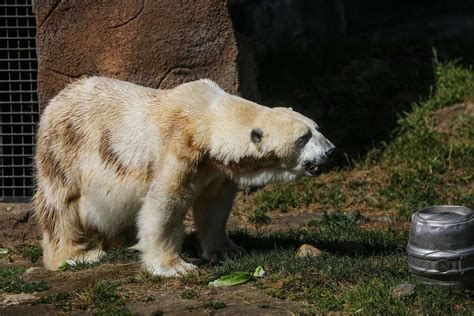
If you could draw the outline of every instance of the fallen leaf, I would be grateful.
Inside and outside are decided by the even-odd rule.
[[[223,276],[214,281],[210,282],[208,286],[219,287],[224,287],[236,285],[244,283],[251,279],[252,279],[252,274],[247,272],[235,272],[228,275]]]
[[[255,271],[253,275],[255,277],[261,277],[265,275],[265,272],[262,266],[258,266]]]

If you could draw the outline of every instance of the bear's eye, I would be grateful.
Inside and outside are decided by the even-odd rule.
[[[302,146],[306,145],[307,142],[311,139],[312,135],[311,131],[308,131],[306,134],[298,138],[297,143],[298,145]]]
[[[252,130],[251,135],[251,141],[256,144],[261,143],[263,136],[263,132],[260,128],[256,128]]]

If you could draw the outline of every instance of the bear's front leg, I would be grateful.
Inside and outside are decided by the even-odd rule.
[[[199,235],[201,244],[202,256],[205,260],[213,261],[226,255],[233,255],[243,253],[244,249],[236,245],[226,234],[226,225],[233,203],[234,198],[237,191],[236,185],[229,179],[222,177],[218,177],[211,182],[208,186],[204,188],[194,203],[193,208],[193,214],[195,225]]]
[[[166,276],[171,276],[182,275],[197,270],[196,266],[186,262],[181,258],[180,254],[184,232],[184,226],[183,222],[186,211],[189,207],[192,196],[186,189],[182,187],[179,179],[183,178],[173,174],[174,168],[167,168],[167,170],[161,173],[151,185],[148,193],[144,200],[144,203],[138,215],[138,236],[139,242],[134,248],[142,251],[142,260],[145,267],[148,271],[155,275]]]

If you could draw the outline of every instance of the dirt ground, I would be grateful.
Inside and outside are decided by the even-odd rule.
[[[199,297],[188,299],[182,299],[182,293],[187,289],[178,283],[169,285],[164,289],[155,289],[134,284],[127,284],[121,288],[133,294],[126,306],[132,313],[137,313],[141,315],[150,315],[157,311],[172,315],[207,315],[215,312],[211,309],[205,306],[203,302],[221,302],[225,304],[225,315],[258,314],[289,315],[305,311],[306,305],[299,303],[282,301],[257,291],[250,283],[235,287],[221,289],[209,288],[199,292]],[[44,306],[38,306],[29,304],[41,297],[53,295],[85,288],[92,286],[99,278],[105,280],[116,280],[128,276],[134,276],[140,274],[141,268],[139,262],[129,264],[105,264],[91,270],[85,270],[73,272],[50,272],[38,267],[27,270],[25,280],[31,282],[46,281],[51,288],[47,291],[32,295],[17,305],[0,306],[0,315],[64,314],[63,311]],[[93,311],[79,311],[77,314],[89,314]],[[214,313],[219,314],[224,312],[218,310]]]
[[[0,245],[3,247],[13,247],[18,245],[32,242],[36,242],[39,236],[36,226],[32,217],[33,214],[31,204],[14,204],[0,203]]]
[[[199,296],[183,299],[181,294],[189,287],[178,280],[174,282],[167,282],[165,288],[145,282],[130,282],[129,279],[142,279],[143,272],[139,263],[113,264],[104,264],[92,269],[76,271],[50,272],[42,268],[40,261],[33,263],[19,255],[10,255],[0,260],[0,269],[14,266],[27,268],[22,279],[27,282],[45,281],[50,288],[46,291],[28,294],[0,294],[0,315],[80,314],[96,313],[95,309],[76,310],[76,306],[69,310],[59,309],[49,304],[43,305],[34,304],[38,299],[92,287],[98,280],[111,280],[121,282],[121,288],[131,294],[125,306],[129,311],[142,315],[163,314],[180,315],[184,314],[203,315],[213,314],[240,315],[265,314],[280,315],[291,315],[304,313],[309,307],[306,303],[281,300],[269,295],[252,284],[248,284],[227,288],[208,288],[199,291]],[[40,237],[33,218],[31,204],[5,204],[0,204],[0,227],[2,236],[0,246],[6,248],[39,244]],[[244,214],[237,209],[228,221],[230,229],[243,229],[254,235],[300,228],[307,224],[308,220],[320,216],[319,211],[301,210],[285,213],[273,213],[269,224],[257,226],[247,221]],[[210,307],[208,302],[217,302],[226,304],[224,310]],[[391,221],[385,212],[377,221],[383,223]],[[246,199],[243,193],[237,198],[237,205]],[[187,218],[188,232],[191,225],[191,218]],[[196,257],[189,260],[198,260]]]
[[[134,298],[128,300],[126,307],[134,313],[149,315],[156,311],[160,311],[166,314],[176,315],[191,314],[195,315],[220,314],[232,315],[253,314],[291,315],[303,312],[306,307],[304,303],[283,301],[270,296],[248,284],[231,288],[219,289],[210,288],[200,292],[198,297],[190,299],[182,299],[180,295],[187,288],[178,283],[174,287],[163,289],[154,289],[135,284],[126,284],[125,288],[133,293]],[[6,268],[12,266],[29,267],[22,278],[26,281],[33,282],[46,281],[49,287],[47,291],[29,294],[0,294],[0,315],[21,315],[56,314],[67,313],[60,310],[53,309],[49,306],[34,305],[30,304],[42,297],[89,287],[96,283],[98,279],[114,280],[141,275],[141,267],[139,263],[117,264],[105,264],[93,269],[77,271],[54,272],[46,271],[39,262],[33,264],[27,260],[18,256],[10,256],[10,260],[5,258],[0,263],[0,268]],[[30,204],[10,204],[2,203],[0,207],[0,215],[1,247],[12,248],[23,245],[38,244],[40,237],[32,215],[32,209]],[[309,211],[295,214],[287,213],[282,216],[275,217],[271,224],[261,229],[259,233],[299,227],[315,216]],[[256,228],[242,220],[239,215],[233,215],[229,222],[230,228],[237,228],[246,229],[250,232],[256,232]],[[225,310],[215,310],[206,306],[202,302],[221,302],[225,304]],[[76,314],[84,314],[83,310]]]

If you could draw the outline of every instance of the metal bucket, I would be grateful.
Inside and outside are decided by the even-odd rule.
[[[410,234],[407,248],[409,269],[413,275],[423,283],[434,286],[474,289],[474,211],[466,207],[450,205],[441,205],[426,208],[414,213],[412,217]]]

